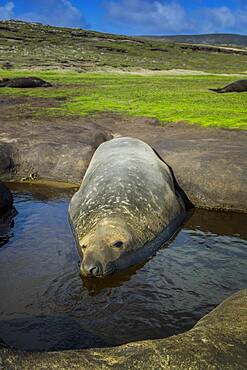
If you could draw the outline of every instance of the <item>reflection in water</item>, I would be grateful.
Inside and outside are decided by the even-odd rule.
[[[225,212],[217,212],[202,210],[197,210],[188,221],[186,224],[186,228],[196,230],[202,230],[203,232],[207,232],[219,235],[239,236],[244,239],[247,239],[247,228],[245,227],[247,215],[246,214]]]
[[[34,201],[47,201],[63,199],[68,199],[72,197],[74,193],[78,190],[78,185],[72,185],[61,182],[48,181],[43,185],[41,181],[40,185],[37,180],[35,183],[24,182],[20,183],[10,182],[11,183],[6,183],[8,187],[12,192],[17,193],[22,193],[22,199],[18,199],[18,202],[24,201],[30,199],[30,194],[31,192]],[[45,184],[49,184],[49,186]]]
[[[192,327],[195,322],[225,298],[240,289],[246,287],[247,252],[246,232],[244,227],[245,215],[197,211],[172,241],[157,252],[156,256],[147,262],[106,279],[81,279],[79,275],[79,259],[67,217],[67,207],[72,193],[65,190],[42,194],[42,189],[36,190],[33,186],[31,195],[29,188],[15,195],[15,205],[18,211],[12,237],[0,250],[0,346],[7,345],[22,349],[49,350],[115,345],[135,340],[164,337],[184,331]]]
[[[93,335],[84,331],[77,320],[61,315],[59,316],[43,316],[27,317],[18,319],[14,319],[6,321],[0,321],[1,336],[5,338],[5,342],[0,343],[0,347],[7,347],[6,342],[12,347],[17,349],[24,350],[27,348],[32,351],[39,351],[42,342],[43,349],[49,349],[50,351],[58,349],[63,350],[70,348],[72,342],[74,349],[79,349],[83,347],[89,347],[92,342],[98,347],[106,346],[109,344],[101,339],[97,338],[97,335]],[[48,337],[49,339],[49,345],[46,344]]]
[[[107,288],[111,288],[120,287],[123,283],[128,281],[139,269],[145,265],[146,261],[140,264],[130,267],[128,270],[119,272],[120,273],[110,276],[109,276],[102,278],[91,278],[81,277],[84,286],[88,291],[90,295],[97,295],[102,290]]]

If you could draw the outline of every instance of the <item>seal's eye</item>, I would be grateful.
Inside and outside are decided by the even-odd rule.
[[[112,246],[117,248],[121,248],[123,246],[123,242],[121,241],[117,241],[113,243]]]

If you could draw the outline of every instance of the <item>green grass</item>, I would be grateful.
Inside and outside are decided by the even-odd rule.
[[[208,91],[209,87],[219,87],[240,78],[227,76],[148,76],[105,74],[85,74],[74,72],[65,72],[45,71],[41,72],[5,71],[0,74],[6,77],[34,75],[43,78],[56,85],[54,88],[44,89],[10,89],[4,88],[0,89],[0,94],[10,94],[49,98],[64,97],[68,99],[58,108],[46,109],[44,113],[39,107],[39,114],[67,114],[84,115],[99,112],[117,112],[133,116],[143,116],[156,118],[164,122],[186,121],[190,123],[197,123],[204,126],[217,126],[221,127],[247,129],[247,93],[240,93],[219,94]]]
[[[143,39],[135,37],[123,36],[76,29],[62,28],[15,21],[0,21],[0,64],[3,65],[7,62],[11,63],[14,69],[46,70],[59,69],[79,71],[89,71],[114,69],[129,70],[135,69],[164,70],[174,69],[197,70],[205,71],[209,73],[238,73],[247,71],[247,51],[243,48],[239,52],[220,49],[221,51],[211,47],[195,48],[195,45],[185,45],[152,39]]]

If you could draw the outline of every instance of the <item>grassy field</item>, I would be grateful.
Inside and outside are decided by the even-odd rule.
[[[109,34],[86,30],[54,27],[37,24],[14,21],[0,21],[0,65],[10,62],[14,69],[45,70],[59,69],[81,71],[90,71],[112,69],[128,70],[141,68],[152,70],[180,69],[205,71],[211,73],[238,73],[247,71],[247,50],[243,48],[237,52],[236,50],[232,51],[217,47],[185,45],[164,41]]]
[[[39,108],[36,114],[64,115],[68,114],[83,115],[105,111],[117,112],[133,116],[143,116],[156,118],[164,122],[186,121],[190,123],[197,123],[204,126],[217,126],[231,128],[247,129],[247,93],[216,94],[207,90],[211,87],[220,87],[239,78],[232,76],[215,76],[211,75],[197,76],[145,76],[114,74],[102,74],[67,72],[45,71],[41,72],[35,72],[35,76],[40,77],[54,84],[53,88],[20,89],[0,88],[0,94],[22,95],[35,97],[52,98],[64,97],[67,99],[57,108]],[[14,71],[1,71],[0,77],[12,77],[34,75],[34,72]]]

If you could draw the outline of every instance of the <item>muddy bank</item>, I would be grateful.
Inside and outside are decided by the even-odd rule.
[[[24,370],[55,369],[138,369],[146,368],[151,369],[202,369],[222,368],[233,369],[246,369],[247,321],[247,290],[245,289],[235,294],[226,300],[210,313],[200,320],[193,329],[182,334],[159,340],[149,340],[131,343],[121,346],[112,348],[81,350],[73,350],[56,352],[36,353],[27,353],[4,348],[0,349],[0,363],[4,369],[20,369]]]
[[[92,156],[95,150],[101,143],[118,135],[133,136],[145,141],[152,146],[173,169],[180,184],[197,207],[247,212],[247,185],[246,155],[247,135],[246,131],[237,131],[213,128],[203,128],[199,126],[182,123],[173,124],[169,123],[161,125],[155,120],[144,118],[126,118],[118,115],[104,114],[88,117],[28,117],[22,116],[17,119],[10,116],[0,119],[1,130],[0,135],[0,179],[5,180],[24,180],[41,178],[80,183]],[[11,110],[10,105],[5,108]]]

